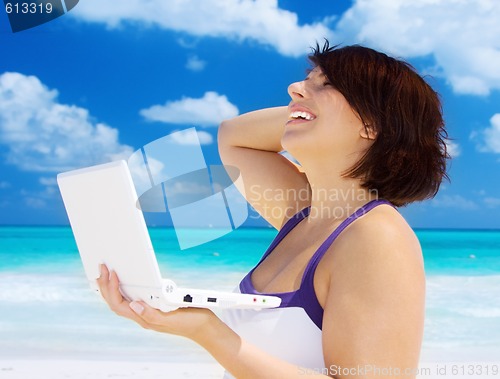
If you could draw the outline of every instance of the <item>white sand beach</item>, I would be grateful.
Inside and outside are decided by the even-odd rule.
[[[190,362],[176,363],[144,362],[116,361],[78,360],[33,360],[14,359],[0,360],[0,378],[5,379],[95,379],[122,378],[151,379],[170,378],[175,379],[180,378],[214,379],[222,378],[223,368],[216,363],[194,363]]]
[[[120,360],[115,358],[105,359],[54,359],[18,358],[0,359],[0,378],[5,379],[106,379],[112,378],[135,379],[158,379],[162,378],[175,379],[193,378],[202,379],[218,379],[222,377],[224,370],[217,362],[208,356],[201,362],[180,361],[174,362]],[[418,379],[464,379],[469,378],[496,379],[500,378],[500,351],[484,350],[478,350],[472,351],[442,351],[423,350]],[[374,376],[382,378],[391,378],[382,369],[371,368],[380,372]]]

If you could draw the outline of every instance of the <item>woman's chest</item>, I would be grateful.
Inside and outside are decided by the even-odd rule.
[[[252,284],[257,291],[265,293],[279,293],[296,291],[300,286],[305,271],[311,259],[319,250],[323,242],[328,236],[328,230],[309,230],[298,227],[282,239],[271,252],[258,266],[252,273]]]

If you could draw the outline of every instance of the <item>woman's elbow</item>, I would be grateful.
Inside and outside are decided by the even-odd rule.
[[[223,120],[219,125],[217,133],[217,139],[219,150],[219,151],[225,147],[233,145],[231,141],[232,141],[231,135],[232,133],[232,119],[226,119],[228,120]]]

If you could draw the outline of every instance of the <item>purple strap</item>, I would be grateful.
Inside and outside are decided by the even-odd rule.
[[[300,288],[296,291],[279,293],[266,293],[266,295],[271,295],[280,297],[282,301],[280,308],[293,307],[300,307],[304,309],[310,318],[316,325],[320,329],[322,329],[323,309],[319,303],[314,288],[314,274],[321,259],[341,232],[354,221],[379,205],[384,204],[392,205],[389,201],[381,199],[377,199],[369,202],[357,210],[342,222],[327,238],[316,251],[308,263],[303,275]],[[309,207],[300,211],[285,223],[259,262],[243,279],[240,284],[240,289],[241,293],[262,294],[255,290],[251,280],[251,276],[253,272],[296,225],[302,220],[309,215],[310,208]]]

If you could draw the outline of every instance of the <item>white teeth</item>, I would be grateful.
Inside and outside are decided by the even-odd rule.
[[[307,120],[312,120],[316,117],[311,114],[303,111],[295,111],[290,114],[290,118],[293,119],[299,119],[299,118]]]

